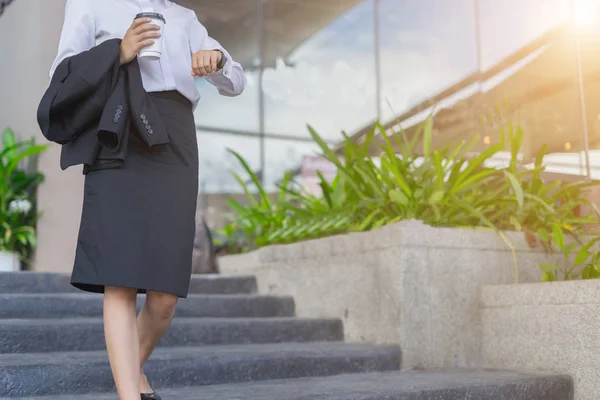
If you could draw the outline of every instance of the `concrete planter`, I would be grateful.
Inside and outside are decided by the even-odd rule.
[[[257,276],[261,292],[295,296],[297,312],[300,317],[335,317],[344,319],[347,340],[356,342],[399,343],[403,348],[405,368],[480,367],[483,363],[481,356],[481,319],[479,311],[479,290],[485,285],[515,282],[512,254],[505,242],[494,232],[488,230],[433,228],[416,221],[406,221],[369,232],[351,234],[281,246],[270,246],[248,254],[224,257],[219,261],[224,274],[240,275],[253,274]],[[516,248],[521,282],[530,282],[539,280],[538,266],[545,254],[532,251],[527,245],[522,234],[508,233],[510,241]]]
[[[0,251],[0,272],[11,272],[20,270],[20,259],[18,254],[12,252]]]
[[[558,371],[573,376],[575,384],[575,399],[580,400],[598,400],[600,391],[600,382],[597,377],[600,369],[600,281],[595,280],[484,287],[482,291],[483,353],[486,366],[494,368],[516,368],[543,371]]]

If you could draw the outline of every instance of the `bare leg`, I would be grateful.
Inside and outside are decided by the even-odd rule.
[[[148,291],[146,297],[146,301],[138,316],[139,342],[140,393],[151,393],[152,389],[143,371],[143,366],[162,337],[168,329],[174,315],[178,297],[174,295]]]
[[[104,331],[109,360],[115,383],[120,400],[140,400],[139,383],[139,363],[138,330],[136,322],[136,289],[116,287],[106,287],[104,297]]]

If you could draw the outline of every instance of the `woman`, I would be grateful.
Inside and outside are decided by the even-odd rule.
[[[106,344],[113,376],[121,400],[160,399],[152,389],[143,371],[144,364],[169,326],[179,297],[186,297],[190,279],[198,181],[198,154],[193,111],[200,97],[193,77],[204,77],[217,88],[222,95],[235,96],[244,90],[246,82],[243,70],[218,43],[209,36],[192,11],[167,0],[67,0],[64,24],[57,56],[50,73],[51,77],[63,60],[86,51],[110,39],[120,39],[120,62],[122,66],[133,61],[140,50],[160,39],[164,40],[161,60],[138,59],[144,88],[148,92],[166,126],[170,144],[147,148],[137,134],[130,134],[125,165],[118,168],[93,170],[86,173],[83,212],[71,283],[82,290],[104,293],[104,320]],[[161,13],[166,21],[161,37],[160,28],[148,19],[134,19],[141,12]],[[147,293],[145,304],[136,318],[136,297],[139,292]]]

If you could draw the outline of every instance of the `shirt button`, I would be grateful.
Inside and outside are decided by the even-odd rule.
[[[119,120],[116,116],[113,120],[114,123],[118,123],[119,121]]]
[[[153,130],[152,129],[148,129],[148,134],[151,135],[153,134]]]
[[[142,120],[146,120],[146,115],[145,114],[141,114],[140,117]]]
[[[117,109],[121,111],[122,109],[123,111],[123,106],[121,105],[119,105],[118,104]]]

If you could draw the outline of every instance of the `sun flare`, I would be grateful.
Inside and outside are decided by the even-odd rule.
[[[574,4],[573,17],[575,23],[577,27],[583,28],[587,28],[594,27],[598,24],[600,7],[599,9],[600,0],[574,0]]]

